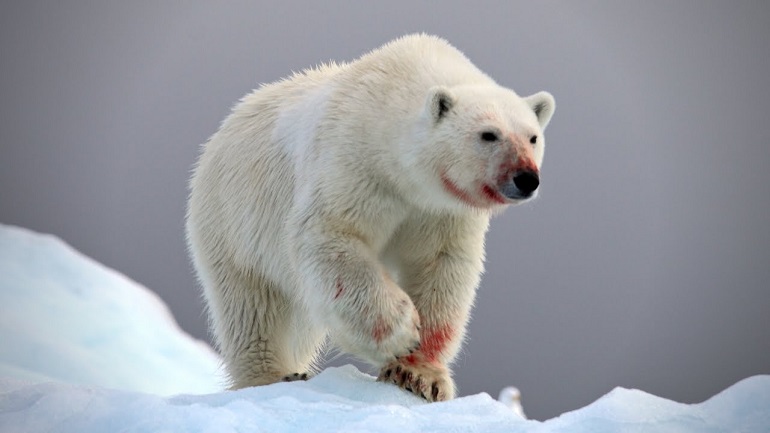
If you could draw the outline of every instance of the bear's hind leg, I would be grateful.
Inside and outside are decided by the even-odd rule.
[[[215,336],[229,376],[232,389],[269,384],[282,381],[285,377],[305,373],[311,368],[323,339],[323,333],[309,331],[296,316],[301,312],[277,287],[254,273],[230,272],[220,273],[223,277],[218,279],[214,299],[208,294]]]

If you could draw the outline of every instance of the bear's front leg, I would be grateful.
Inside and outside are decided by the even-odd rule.
[[[378,380],[393,383],[429,401],[442,401],[454,398],[456,393],[449,366],[460,349],[483,266],[483,242],[488,220],[482,215],[450,216],[414,223],[412,230],[404,230],[404,238],[409,240],[397,252],[401,262],[401,278],[404,289],[409,293],[419,313],[422,326],[420,333],[420,348],[413,353],[392,359],[381,368]]]
[[[323,230],[310,229],[302,232],[296,257],[298,266],[302,273],[300,296],[315,320],[329,328],[331,341],[342,350],[377,365],[413,352],[419,344],[420,317],[412,300],[392,279],[377,259],[377,255],[371,248],[366,236],[359,234],[349,227],[345,230],[330,230],[328,226]]]

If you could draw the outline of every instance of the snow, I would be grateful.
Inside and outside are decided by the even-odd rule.
[[[0,432],[146,432],[169,431],[200,432],[398,432],[592,432],[763,432],[770,432],[770,376],[756,376],[742,381],[704,403],[691,405],[677,403],[634,390],[617,389],[587,407],[545,422],[526,420],[484,393],[443,403],[429,404],[360,372],[353,365],[339,368],[329,368],[308,382],[281,383],[269,386],[204,395],[183,395],[167,398],[152,395],[56,383],[29,385],[0,381]]]
[[[204,343],[193,339],[179,328],[166,306],[153,292],[76,251],[57,238],[14,227],[0,225],[0,375],[35,381],[54,380],[165,395],[214,392],[223,389],[219,357]],[[198,296],[192,290],[189,296]]]
[[[518,412],[518,391],[510,388],[501,392],[502,404],[484,393],[431,405],[388,384],[383,384],[352,366],[329,368],[307,382],[284,383],[235,391],[223,391],[218,358],[206,345],[182,333],[162,302],[148,290],[77,252],[55,238],[0,224],[0,400],[0,432],[274,432],[595,432],[770,432],[770,375],[756,376],[745,379],[703,403],[690,405],[674,402],[639,391],[617,388],[588,406],[544,422],[526,420]]]

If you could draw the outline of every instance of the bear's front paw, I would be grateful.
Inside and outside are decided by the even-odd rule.
[[[376,348],[379,363],[383,363],[398,357],[412,353],[420,347],[420,320],[418,312],[409,298],[405,295],[405,298],[398,301],[390,314],[379,314],[374,317],[371,328],[371,338]]]
[[[445,401],[455,397],[455,386],[448,369],[442,365],[419,361],[414,362],[413,357],[407,357],[398,359],[385,365],[381,370],[377,380],[381,382],[387,382],[392,383],[430,402]]]

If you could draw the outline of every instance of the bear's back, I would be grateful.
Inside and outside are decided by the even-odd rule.
[[[387,75],[392,83],[400,85],[412,83],[422,88],[437,85],[450,87],[460,85],[487,84],[495,84],[493,80],[474,65],[463,53],[443,39],[436,36],[421,34],[412,34],[395,40],[366,54],[359,59],[350,64],[352,74],[357,70],[361,73],[381,72]]]

